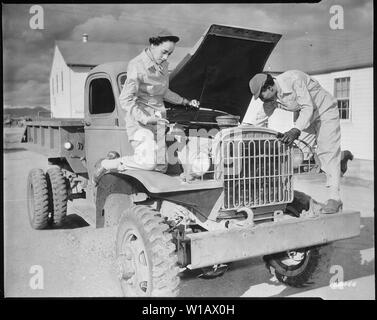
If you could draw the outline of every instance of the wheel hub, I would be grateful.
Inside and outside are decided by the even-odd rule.
[[[282,263],[288,266],[297,265],[302,262],[305,257],[305,252],[297,251],[291,250],[293,251],[287,251],[287,255],[286,259],[284,259],[283,258]]]
[[[145,248],[142,239],[136,230],[127,233],[124,240],[121,253],[118,258],[119,278],[129,290],[140,295],[145,295],[149,288],[149,267]]]
[[[124,280],[128,281],[135,273],[134,265],[133,260],[133,256],[132,252],[130,248],[126,247],[124,253],[120,254],[117,260],[118,272],[118,276],[120,280]]]

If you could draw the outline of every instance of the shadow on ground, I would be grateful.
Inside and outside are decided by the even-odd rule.
[[[11,148],[5,147],[3,150],[3,151],[5,154],[7,153],[11,153],[25,151],[28,149],[16,147],[15,148]]]
[[[71,214],[67,215],[61,227],[55,229],[74,229],[81,228],[89,226],[89,225],[83,218],[76,214]]]
[[[368,276],[375,274],[374,241],[374,218],[369,217],[361,218],[360,223],[362,227],[360,231],[360,236],[356,238],[347,239],[334,242],[330,245],[333,247],[333,252],[330,263],[327,269],[327,272],[323,272],[317,282],[303,289],[292,288],[288,287],[277,296],[285,296],[329,285],[332,278],[338,274],[339,267],[343,270],[344,281],[348,281],[350,280]],[[364,256],[365,252],[369,252],[368,256]]]

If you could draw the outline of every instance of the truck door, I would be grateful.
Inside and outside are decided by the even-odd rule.
[[[105,73],[96,73],[89,76],[86,82],[85,87],[85,144],[87,167],[90,179],[92,176],[95,163],[100,159],[105,157],[109,151],[115,151],[121,154],[121,137],[122,131],[119,126],[119,121],[116,107],[119,93],[118,92],[117,84],[112,84],[111,78]]]

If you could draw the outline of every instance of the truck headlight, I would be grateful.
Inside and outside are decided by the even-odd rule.
[[[209,169],[211,164],[211,161],[208,155],[202,152],[198,154],[198,156],[193,159],[191,163],[191,174],[196,177],[200,177],[204,175]]]
[[[301,149],[296,147],[294,147],[292,151],[293,168],[297,169],[297,167],[298,169],[303,162],[304,160],[304,155]]]
[[[73,144],[70,142],[65,142],[64,144],[64,148],[67,150],[69,150],[73,149]]]

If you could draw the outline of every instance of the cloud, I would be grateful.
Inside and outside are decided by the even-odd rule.
[[[49,83],[40,83],[31,79],[26,82],[14,82],[16,83],[8,82],[4,87],[4,104],[9,105],[29,106],[48,105],[49,99]]]
[[[89,41],[120,42],[130,41],[131,42],[141,42],[146,40],[142,37],[146,35],[145,33],[146,27],[138,25],[135,26],[127,20],[121,20],[114,17],[110,15],[103,15],[105,16],[90,18],[84,23],[79,25],[74,28],[69,38],[73,40],[81,39],[82,34],[87,33],[89,36]]]
[[[16,41],[10,45],[6,44],[3,51],[3,77],[4,81],[23,81],[34,80],[42,83],[48,80],[52,62],[53,48],[46,48],[38,52],[35,50],[30,50],[30,46],[20,41]]]
[[[43,64],[42,59],[40,59],[36,62],[27,64],[22,68],[16,69],[14,73],[7,73],[4,78],[10,81],[26,81],[33,80],[40,83],[44,83],[47,79],[48,82],[50,71],[51,65],[47,64]]]
[[[38,30],[25,30],[22,34],[22,38],[27,42],[40,42],[44,40],[44,36],[42,32]]]
[[[23,105],[23,101],[49,104],[49,91],[48,84],[55,40],[74,40],[81,41],[82,33],[89,33],[89,41],[125,42],[146,44],[149,37],[157,28],[167,28],[181,37],[180,46],[193,46],[210,25],[215,23],[257,30],[279,33],[283,35],[279,45],[284,46],[293,46],[292,52],[300,52],[300,46],[313,46],[313,52],[326,56],[326,59],[336,59],[338,53],[358,50],[349,45],[361,37],[373,40],[373,0],[324,0],[315,4],[188,4],[51,4],[43,4],[45,21],[43,30],[32,30],[29,26],[31,4],[3,4],[3,60],[4,96],[9,104],[15,103]],[[345,30],[330,30],[329,23],[330,16],[329,8],[335,4],[343,5],[345,17]],[[298,57],[293,55],[286,58],[294,61]]]

